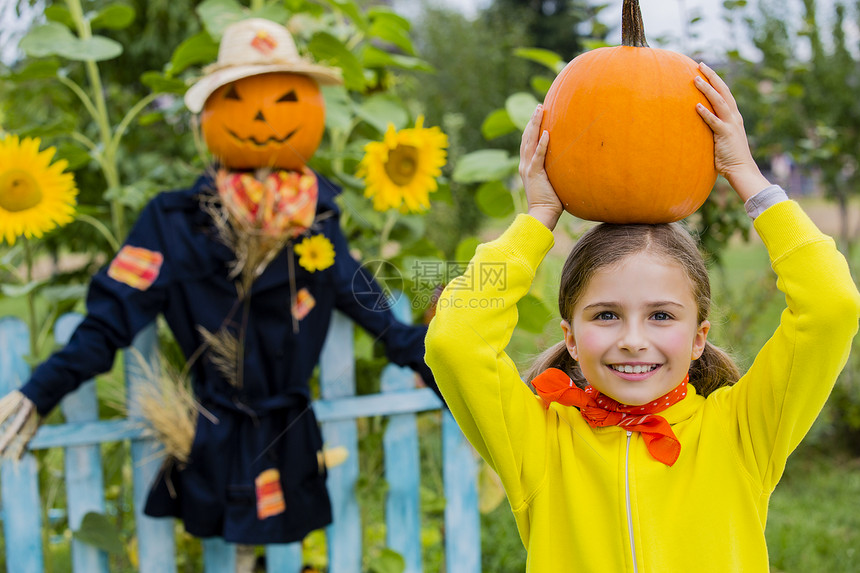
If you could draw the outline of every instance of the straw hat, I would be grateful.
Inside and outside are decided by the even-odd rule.
[[[300,56],[290,32],[284,27],[270,20],[258,18],[251,18],[234,23],[227,27],[223,34],[216,63],[204,69],[205,75],[187,91],[184,100],[187,107],[194,113],[199,113],[210,95],[221,86],[245,77],[274,72],[285,72],[303,74],[311,77],[321,84],[342,84],[340,70],[316,64]]]

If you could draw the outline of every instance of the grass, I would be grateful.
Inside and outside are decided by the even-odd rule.
[[[830,573],[849,573],[857,571],[857,563],[860,556],[860,513],[857,502],[860,497],[860,459],[826,454],[806,446],[791,457],[784,477],[772,496],[766,532],[772,571],[783,573],[825,572]]]

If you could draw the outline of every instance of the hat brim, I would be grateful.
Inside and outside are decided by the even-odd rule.
[[[208,97],[221,86],[246,77],[268,73],[282,72],[299,74],[308,76],[314,79],[321,85],[338,85],[344,83],[339,70],[306,62],[293,62],[288,64],[275,64],[235,66],[218,69],[204,76],[188,89],[184,97],[185,104],[192,113],[200,113]]]

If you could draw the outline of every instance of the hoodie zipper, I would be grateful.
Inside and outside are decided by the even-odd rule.
[[[634,573],[638,573],[638,567],[637,563],[633,530],[629,473],[629,456],[632,431],[627,430],[626,454],[625,461],[625,479],[626,505],[628,525],[628,530],[633,567]]]

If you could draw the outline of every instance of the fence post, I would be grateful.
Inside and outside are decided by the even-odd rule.
[[[481,573],[481,559],[480,520],[477,487],[477,461],[474,451],[462,433],[450,412],[444,410],[442,427],[443,441],[443,478],[446,498],[445,517],[445,538],[447,569],[448,573]]]
[[[390,416],[383,438],[385,457],[385,476],[388,487],[386,503],[386,541],[389,548],[399,553],[404,559],[406,565],[404,573],[419,573],[423,570],[420,515],[420,462],[418,432],[415,414],[399,414]],[[396,392],[415,389],[415,375],[411,369],[390,364],[383,369],[381,381],[381,391],[396,400]],[[412,322],[408,297],[400,295],[392,309],[397,319],[407,324]]]
[[[362,558],[362,535],[359,508],[355,494],[355,486],[359,474],[357,425],[354,419],[325,422],[321,427],[325,444],[329,447],[342,446],[346,448],[349,455],[343,463],[329,470],[327,482],[332,504],[333,524],[327,528],[327,544],[329,555],[329,570],[338,573],[360,573]],[[320,381],[322,398],[328,400],[355,395],[355,366],[352,322],[344,315],[335,311],[320,359]]]
[[[35,457],[27,451],[19,462],[4,460],[0,466],[0,492],[2,498],[7,571],[15,573],[41,573],[45,570],[41,535],[42,531],[41,508],[38,486],[38,469]],[[17,318],[7,317],[0,319],[0,395],[5,395],[21,386],[29,377],[30,370],[23,357],[29,353],[29,338],[27,326]]]
[[[153,438],[131,439],[131,448],[133,479],[133,497],[135,520],[138,538],[138,554],[140,571],[147,573],[171,573],[176,572],[174,526],[174,520],[170,518],[153,518],[143,514],[149,489],[160,468],[163,457],[162,447]],[[154,383],[146,377],[146,372],[158,372],[156,324],[152,323],[139,333],[133,343],[134,351],[128,350],[124,351],[129,420],[137,420],[144,424],[137,393],[140,385]]]
[[[88,512],[105,513],[105,505],[101,455],[99,445],[65,447],[64,457],[69,527],[73,531],[79,530],[83,519]],[[76,391],[66,396],[60,404],[67,423],[95,421],[99,419],[95,382],[91,380],[81,385]],[[72,538],[72,558],[73,572],[108,572],[108,554],[93,546]],[[82,315],[69,313],[64,315],[57,320],[54,327],[55,341],[64,346],[69,340],[74,330],[82,320]]]

